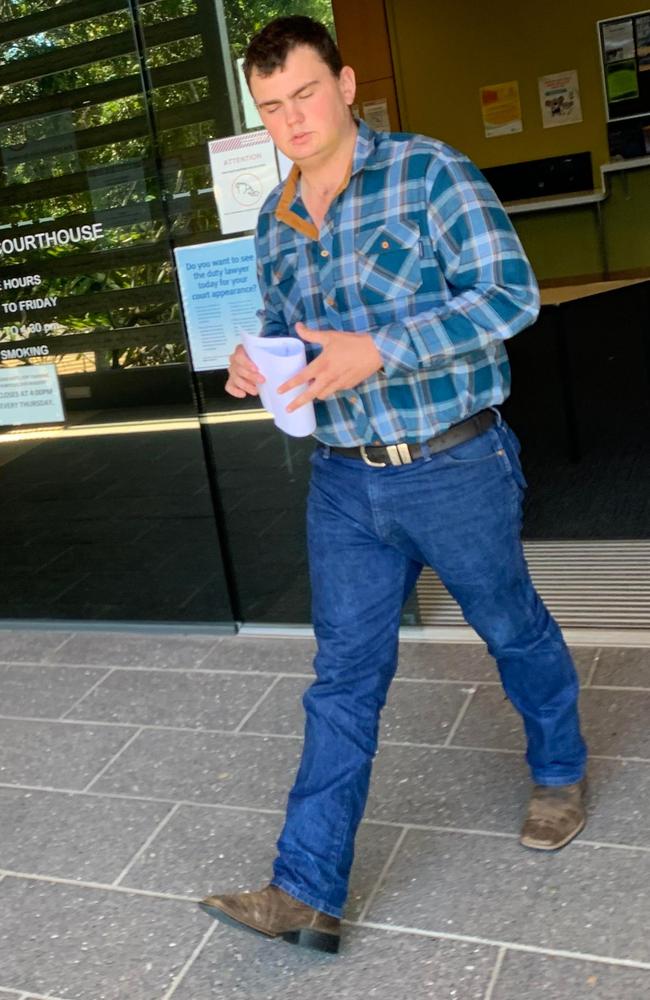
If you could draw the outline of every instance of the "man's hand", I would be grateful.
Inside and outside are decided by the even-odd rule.
[[[324,400],[338,391],[355,387],[382,367],[383,360],[370,334],[347,333],[332,330],[322,331],[312,331],[302,323],[298,323],[295,328],[302,340],[323,346],[320,354],[300,372],[279,387],[278,392],[284,393],[295,387],[305,384],[309,387],[287,406],[287,412],[292,412],[306,403],[316,399]]]
[[[248,395],[258,396],[258,385],[265,381],[264,377],[248,356],[242,345],[238,345],[229,359],[228,377],[225,388],[228,393],[238,398],[244,398]]]

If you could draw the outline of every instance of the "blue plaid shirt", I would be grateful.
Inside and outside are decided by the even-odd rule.
[[[419,135],[376,133],[361,121],[350,173],[333,201],[319,233],[300,198],[298,168],[270,194],[260,212],[256,237],[258,275],[265,308],[260,313],[263,335],[296,335],[294,326],[299,320],[312,329],[370,333],[383,359],[383,369],[354,388],[316,402],[317,438],[325,444],[348,446],[373,443],[420,442],[439,434],[453,424],[508,397],[511,377],[504,341],[535,321],[540,306],[536,280],[507,214],[483,176],[466,157],[443,143]],[[308,361],[320,348],[307,344]]]

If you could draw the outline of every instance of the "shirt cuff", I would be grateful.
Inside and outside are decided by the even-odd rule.
[[[393,323],[373,331],[373,340],[382,357],[384,371],[389,378],[395,375],[414,372],[418,367],[418,358],[413,348],[410,336],[405,326],[399,323]]]

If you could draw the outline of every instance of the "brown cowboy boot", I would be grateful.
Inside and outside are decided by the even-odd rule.
[[[242,927],[271,938],[278,938],[303,947],[334,953],[338,952],[340,940],[340,920],[317,910],[296,899],[274,885],[269,885],[261,890],[230,895],[215,895],[207,897],[198,904],[204,911],[219,921],[235,926]]]
[[[551,786],[535,785],[529,804],[520,839],[522,845],[529,848],[548,851],[557,850],[569,843],[584,827],[586,822],[585,799],[587,783],[584,777],[579,783],[560,786]]]

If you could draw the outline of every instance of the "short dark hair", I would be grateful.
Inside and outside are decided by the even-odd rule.
[[[336,44],[325,26],[309,17],[301,15],[290,15],[274,19],[253,37],[246,51],[243,68],[246,80],[249,84],[253,69],[263,76],[267,76],[284,67],[289,52],[299,46],[308,46],[315,50],[322,60],[329,68],[334,76],[339,77],[343,66],[342,58]]]

